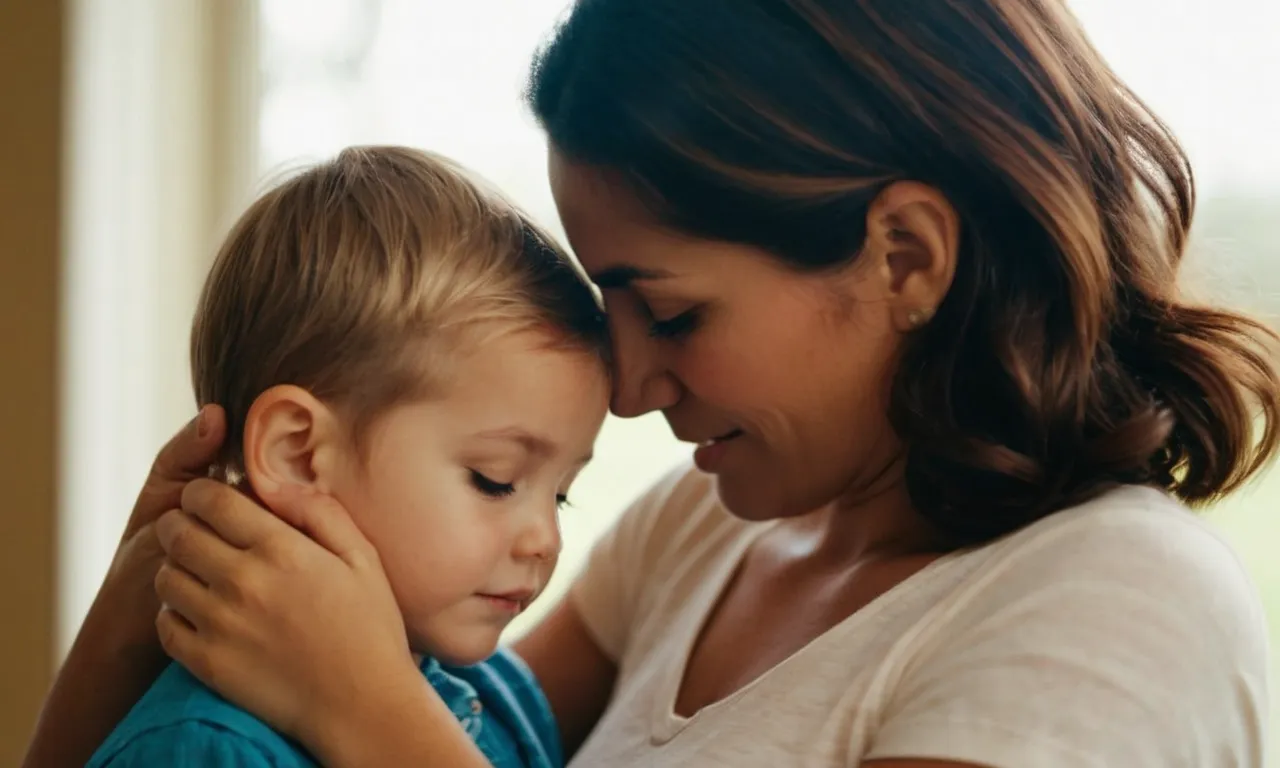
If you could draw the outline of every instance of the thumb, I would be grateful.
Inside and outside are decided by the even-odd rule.
[[[270,504],[272,511],[281,519],[299,530],[350,565],[359,565],[377,557],[372,545],[360,530],[346,509],[333,497],[299,485],[290,485],[282,488],[273,497]]]
[[[162,448],[152,465],[149,475],[136,501],[124,533],[126,539],[168,510],[178,506],[184,485],[191,480],[206,475],[209,467],[216,460],[226,436],[226,417],[223,409],[215,405],[207,405]]]
[[[217,458],[226,436],[226,413],[219,405],[206,405],[200,410],[199,414],[172,438],[159,452],[151,470],[152,479],[180,483],[205,475],[209,467]]]

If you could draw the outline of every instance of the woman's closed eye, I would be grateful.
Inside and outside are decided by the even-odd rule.
[[[691,309],[667,319],[650,318],[649,333],[652,338],[661,339],[678,339],[686,336],[698,327],[699,315],[697,309]]]
[[[470,473],[471,482],[478,492],[492,499],[501,499],[511,496],[515,491],[514,483],[505,483],[494,480],[473,469]]]

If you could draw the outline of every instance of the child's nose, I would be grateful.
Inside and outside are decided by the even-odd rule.
[[[562,541],[559,524],[558,510],[556,504],[550,504],[543,508],[539,509],[530,514],[515,543],[514,556],[519,559],[538,559],[543,560],[552,559],[558,556],[562,547]]]

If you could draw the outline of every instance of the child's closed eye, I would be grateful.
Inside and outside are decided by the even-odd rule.
[[[470,470],[471,483],[481,494],[494,499],[506,498],[515,492],[515,486],[511,483],[504,483],[494,480],[475,470]]]

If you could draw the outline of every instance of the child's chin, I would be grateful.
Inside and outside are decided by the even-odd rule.
[[[432,657],[441,663],[452,666],[467,666],[481,662],[493,655],[498,646],[498,636],[492,633],[480,631],[460,632],[424,632],[419,637],[411,638],[411,648],[417,653]]]

